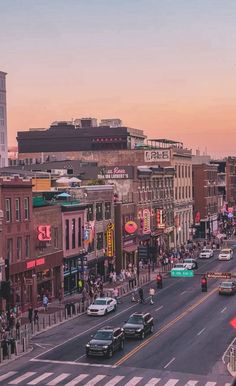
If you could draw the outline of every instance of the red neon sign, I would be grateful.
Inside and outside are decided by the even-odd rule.
[[[51,239],[51,225],[41,225],[37,227],[38,235],[38,240],[41,241],[50,241]]]
[[[27,269],[31,269],[35,267],[35,266],[39,266],[45,264],[45,258],[38,258],[40,259],[33,260],[26,263],[26,267]]]

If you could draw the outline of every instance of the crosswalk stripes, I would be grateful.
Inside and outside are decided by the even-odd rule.
[[[167,379],[165,375],[165,379],[145,376],[138,376],[108,375],[101,374],[97,375],[93,375],[86,373],[80,374],[76,376],[70,373],[64,373],[58,374],[51,372],[46,372],[42,373],[30,371],[20,374],[16,371],[10,371],[0,375],[0,385],[15,385],[24,386],[28,385],[32,386],[36,385],[55,386],[59,385],[62,386],[125,386],[180,386],[203,386],[204,381],[195,379],[183,379],[171,378]],[[231,382],[221,382],[206,380],[204,386],[230,386]]]

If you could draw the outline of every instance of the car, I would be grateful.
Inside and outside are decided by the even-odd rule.
[[[203,249],[199,256],[199,258],[203,258],[201,259],[205,258],[207,259],[213,257],[214,255],[214,251],[211,249],[205,248],[207,249]]]
[[[123,329],[119,327],[114,328],[110,327],[105,327],[98,330],[92,338],[86,345],[86,357],[93,356],[102,356],[110,358],[112,357],[114,352],[119,349],[122,350],[124,349],[124,343],[125,337]]]
[[[236,283],[232,281],[228,281],[226,282],[222,282],[219,287],[219,295],[224,295],[228,294],[229,295],[233,295],[236,291]]]
[[[219,260],[231,260],[233,256],[233,250],[229,248],[224,248],[226,249],[222,249],[219,254],[218,259]]]
[[[92,304],[88,307],[87,312],[88,315],[93,315],[98,316],[105,315],[110,312],[113,311],[115,311],[117,307],[117,301],[114,299],[109,297],[105,297],[103,298],[98,298],[94,300]]]
[[[137,338],[144,339],[146,334],[149,333],[153,333],[154,329],[154,320],[150,313],[133,313],[125,323],[123,327],[125,336],[127,338]]]
[[[197,261],[194,259],[190,258],[188,259],[189,258],[183,260],[183,262],[184,266],[188,269],[190,270],[197,269],[198,267]]]

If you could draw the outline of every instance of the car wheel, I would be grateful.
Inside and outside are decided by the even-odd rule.
[[[105,315],[109,314],[108,313],[108,310],[106,308],[104,314]]]
[[[140,339],[142,340],[146,337],[145,336],[144,330],[140,335]]]
[[[153,333],[154,329],[154,325],[151,325],[150,328],[150,333]]]
[[[124,348],[124,340],[121,340],[120,346],[120,350],[123,350]]]
[[[110,348],[107,355],[108,358],[112,358],[113,354],[113,352],[112,348]]]

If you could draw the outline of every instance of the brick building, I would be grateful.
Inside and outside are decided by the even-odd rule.
[[[219,196],[217,184],[218,180],[218,172],[217,165],[211,164],[200,164],[196,165],[193,165],[193,188],[194,210],[195,237],[207,237],[209,238],[217,233],[218,229],[218,215],[220,211],[219,202]]]

